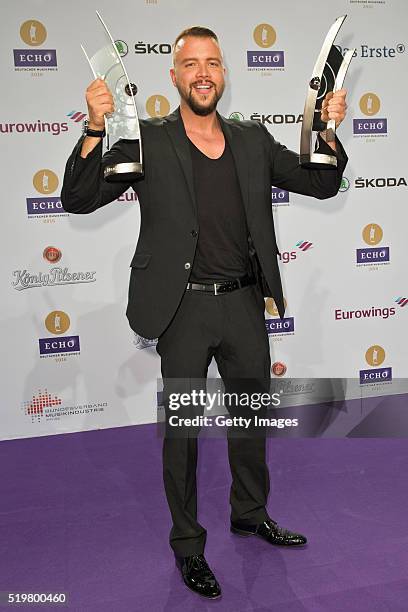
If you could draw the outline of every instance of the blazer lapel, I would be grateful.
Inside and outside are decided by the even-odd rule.
[[[248,151],[247,153],[245,142],[238,124],[236,125],[234,122],[225,120],[222,116],[217,113],[222,129],[230,147],[235,162],[237,175],[240,186],[242,196],[244,205],[248,219],[250,211],[249,188],[249,161],[250,157]]]
[[[192,164],[191,156],[188,139],[181,116],[179,108],[166,118],[164,125],[170,138],[182,168],[185,177],[189,192],[192,201],[195,215],[197,213],[197,208],[194,187]]]

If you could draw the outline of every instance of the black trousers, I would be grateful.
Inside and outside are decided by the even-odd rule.
[[[200,380],[205,380],[210,362],[214,356],[226,390],[231,382],[249,378],[258,390],[269,391],[270,373],[270,361],[269,342],[264,320],[264,300],[257,285],[251,285],[225,294],[215,295],[198,291],[186,291],[172,322],[158,340],[157,351],[161,357],[161,368],[164,385],[165,408],[167,417],[175,412],[169,410],[168,397],[176,391],[181,392],[200,386]],[[163,441],[163,474],[165,491],[173,522],[170,534],[170,546],[177,555],[184,556],[203,553],[206,539],[206,529],[197,521],[197,498],[196,477],[197,455],[197,429],[175,436],[171,435],[170,428],[166,426],[167,433]],[[261,522],[268,518],[266,506],[269,489],[269,474],[265,459],[266,437],[261,432],[252,437],[246,433],[240,436],[236,429],[227,432],[229,461],[232,478],[230,493],[231,519],[249,524]],[[203,408],[188,406],[182,414],[192,416],[203,413]],[[234,408],[228,409],[232,415]]]

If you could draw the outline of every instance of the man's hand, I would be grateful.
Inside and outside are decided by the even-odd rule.
[[[347,92],[344,88],[334,93],[332,92],[327,93],[323,101],[321,109],[321,118],[324,123],[326,123],[330,120],[334,120],[336,128],[339,126],[346,116],[347,105],[345,100]],[[335,135],[333,130],[329,129],[319,133],[321,136],[334,151],[336,151]]]
[[[86,91],[86,100],[88,108],[89,128],[95,130],[103,130],[105,126],[104,119],[105,114],[112,113],[114,110],[114,106],[113,97],[107,85],[103,80],[98,78],[90,84]]]
[[[339,126],[346,116],[347,106],[345,98],[347,93],[346,89],[341,89],[334,93],[330,92],[326,95],[321,107],[321,120],[325,123],[332,119],[335,120],[336,128]]]
[[[88,108],[88,127],[93,130],[98,131],[103,131],[105,127],[104,116],[114,111],[114,106],[113,97],[107,85],[103,80],[98,78],[90,84],[86,91],[86,100]],[[83,142],[80,155],[84,158],[97,146],[101,139],[100,137],[96,137],[86,136]]]

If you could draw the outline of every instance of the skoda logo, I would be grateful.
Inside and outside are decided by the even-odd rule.
[[[344,192],[348,190],[350,186],[350,183],[347,177],[343,177],[341,181],[341,184],[339,190],[340,192]]]
[[[244,120],[244,117],[242,113],[238,112],[233,112],[229,115],[229,119],[237,121],[241,121]]]
[[[115,43],[116,48],[120,56],[123,57],[127,55],[128,53],[128,46],[126,42],[121,40],[116,40]]]

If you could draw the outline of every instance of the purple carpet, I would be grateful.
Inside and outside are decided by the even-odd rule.
[[[306,549],[280,549],[255,538],[239,538],[229,533],[229,475],[225,439],[204,439],[200,441],[199,483],[200,487],[199,519],[208,531],[206,556],[223,589],[222,599],[209,601],[189,592],[182,582],[168,545],[170,518],[163,491],[161,472],[161,442],[153,425],[147,425],[3,442],[0,446],[1,494],[0,553],[0,591],[47,592],[68,592],[69,602],[66,606],[48,606],[44,609],[108,612],[203,610],[278,612],[406,611],[408,607],[408,489],[407,484],[408,448],[406,439],[270,439],[268,457],[271,475],[269,514],[284,526],[304,532],[310,540]],[[43,609],[43,606],[25,606],[21,609]]]

